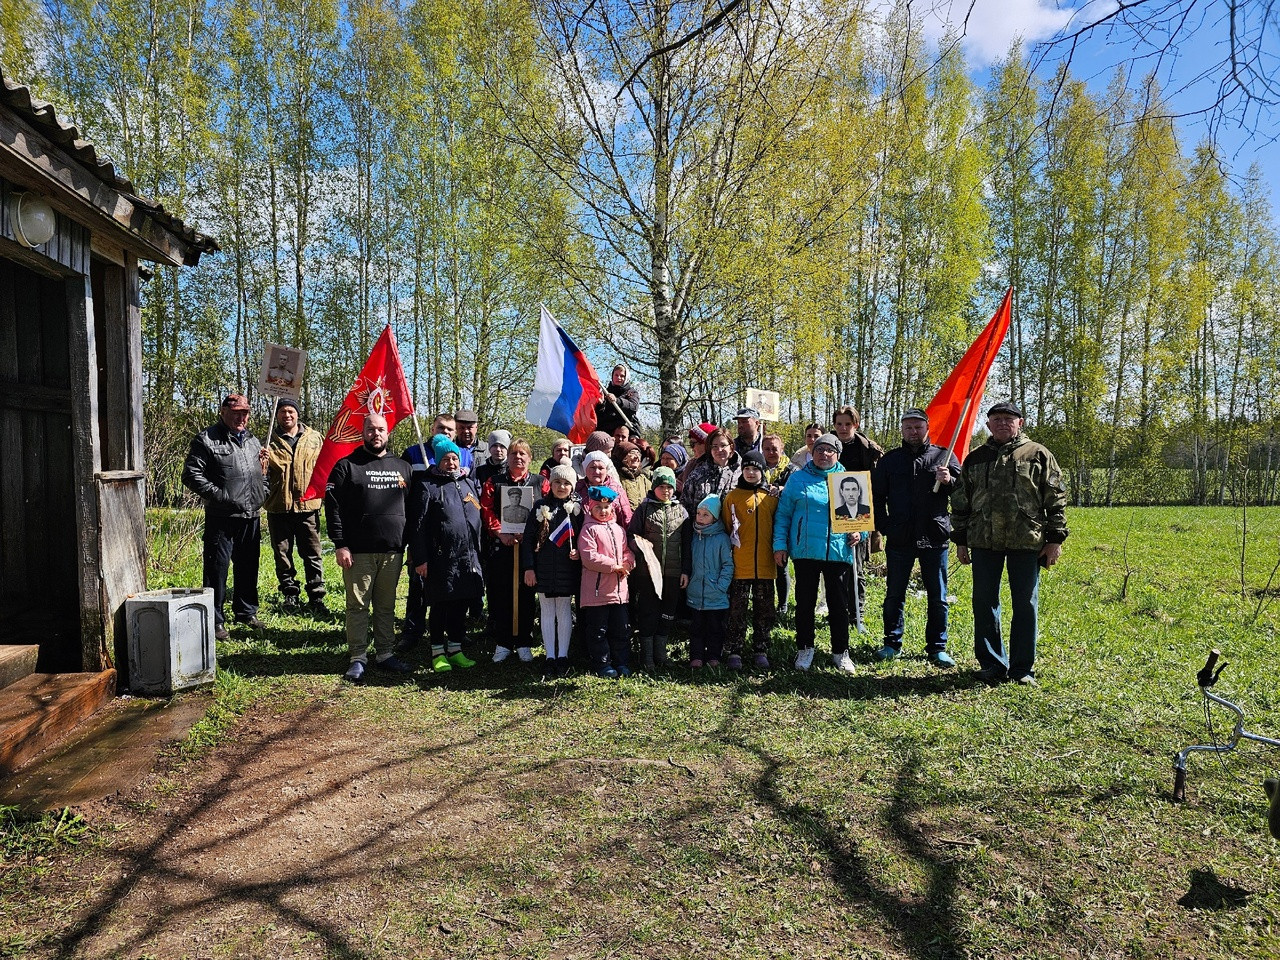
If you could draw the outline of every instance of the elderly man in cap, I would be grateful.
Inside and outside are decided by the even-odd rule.
[[[304,498],[323,443],[323,437],[319,432],[301,422],[296,401],[286,397],[277,402],[276,423],[268,445],[268,472],[269,490],[265,505],[277,579],[285,611],[301,611],[301,592],[293,557],[295,545],[302,560],[310,614],[326,618],[330,614],[323,601],[326,595],[319,528],[319,513],[323,497]]]
[[[229,568],[234,572],[232,610],[236,622],[259,630],[263,625],[257,618],[260,539],[260,512],[267,494],[267,454],[247,429],[250,409],[246,396],[233,392],[222,401],[219,421],[199,433],[191,443],[182,473],[183,484],[203,499],[205,510],[205,526],[203,538],[203,586],[214,590],[215,638],[224,641],[229,635],[225,623],[226,584]]]
[[[881,457],[871,477],[876,530],[886,537],[887,583],[883,611],[884,641],[876,656],[885,661],[898,657],[903,644],[905,599],[911,572],[918,561],[927,598],[927,616],[925,632],[926,653],[930,662],[941,668],[954,667],[954,660],[947,651],[949,498],[961,470],[958,460],[948,449],[930,443],[928,415],[921,408],[911,408],[903,413],[900,424],[902,444]]]
[[[1059,466],[1051,451],[1024,435],[1022,411],[1009,401],[991,406],[986,423],[990,436],[986,443],[966,456],[959,485],[953,493],[953,539],[961,564],[972,564],[975,653],[980,665],[979,678],[994,685],[1006,679],[1035,686],[1034,664],[1036,655],[1039,569],[1057,563],[1068,534],[1065,515],[1067,496]],[[1007,657],[1001,635],[1000,582],[1007,565],[1012,607]]]
[[[455,432],[453,439],[460,452],[459,457],[461,470],[465,473],[474,474],[479,449],[477,444],[478,414],[474,409],[463,408],[454,412]]]
[[[760,412],[753,408],[745,407],[738,410],[735,416],[737,424],[737,432],[734,442],[735,448],[740,457],[751,451],[761,452],[763,437]]]

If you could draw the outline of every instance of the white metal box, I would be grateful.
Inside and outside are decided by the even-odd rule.
[[[142,592],[126,600],[129,670],[129,687],[134,694],[167,695],[177,691],[210,685],[215,681],[216,665],[214,628],[213,589],[174,589]]]

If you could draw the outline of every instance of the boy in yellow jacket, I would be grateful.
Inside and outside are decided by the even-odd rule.
[[[773,593],[777,569],[772,549],[773,525],[778,499],[770,493],[765,477],[765,457],[759,451],[751,451],[742,456],[742,472],[737,486],[726,495],[723,502],[722,519],[733,547],[734,579],[731,587],[727,637],[729,655],[725,662],[727,668],[737,670],[743,667],[741,655],[745,638],[749,602],[753,612],[753,666],[758,669],[769,669],[767,653],[776,610]]]

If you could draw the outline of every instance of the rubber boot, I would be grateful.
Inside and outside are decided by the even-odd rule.
[[[664,635],[655,636],[654,649],[654,660],[657,666],[665,666],[668,662],[668,637]]]
[[[654,638],[651,636],[644,636],[640,638],[642,653],[643,666],[646,671],[653,671],[655,668],[655,658],[654,660],[655,647]]]

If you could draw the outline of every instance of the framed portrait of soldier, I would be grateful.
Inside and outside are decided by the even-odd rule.
[[[261,393],[280,398],[287,397],[299,401],[307,351],[301,349],[267,342],[265,346],[263,365],[258,386]]]
[[[532,486],[523,487],[503,486],[499,492],[500,502],[498,506],[501,533],[510,534],[523,533],[528,519],[534,507],[536,487]]]
[[[874,518],[870,477],[870,471],[855,471],[851,472],[836,472],[828,475],[829,498],[832,529],[834,533],[848,533],[871,532],[874,528]]]
[[[760,414],[761,420],[765,422],[778,422],[780,418],[780,396],[779,392],[753,388],[746,388],[746,406],[757,410]]]

